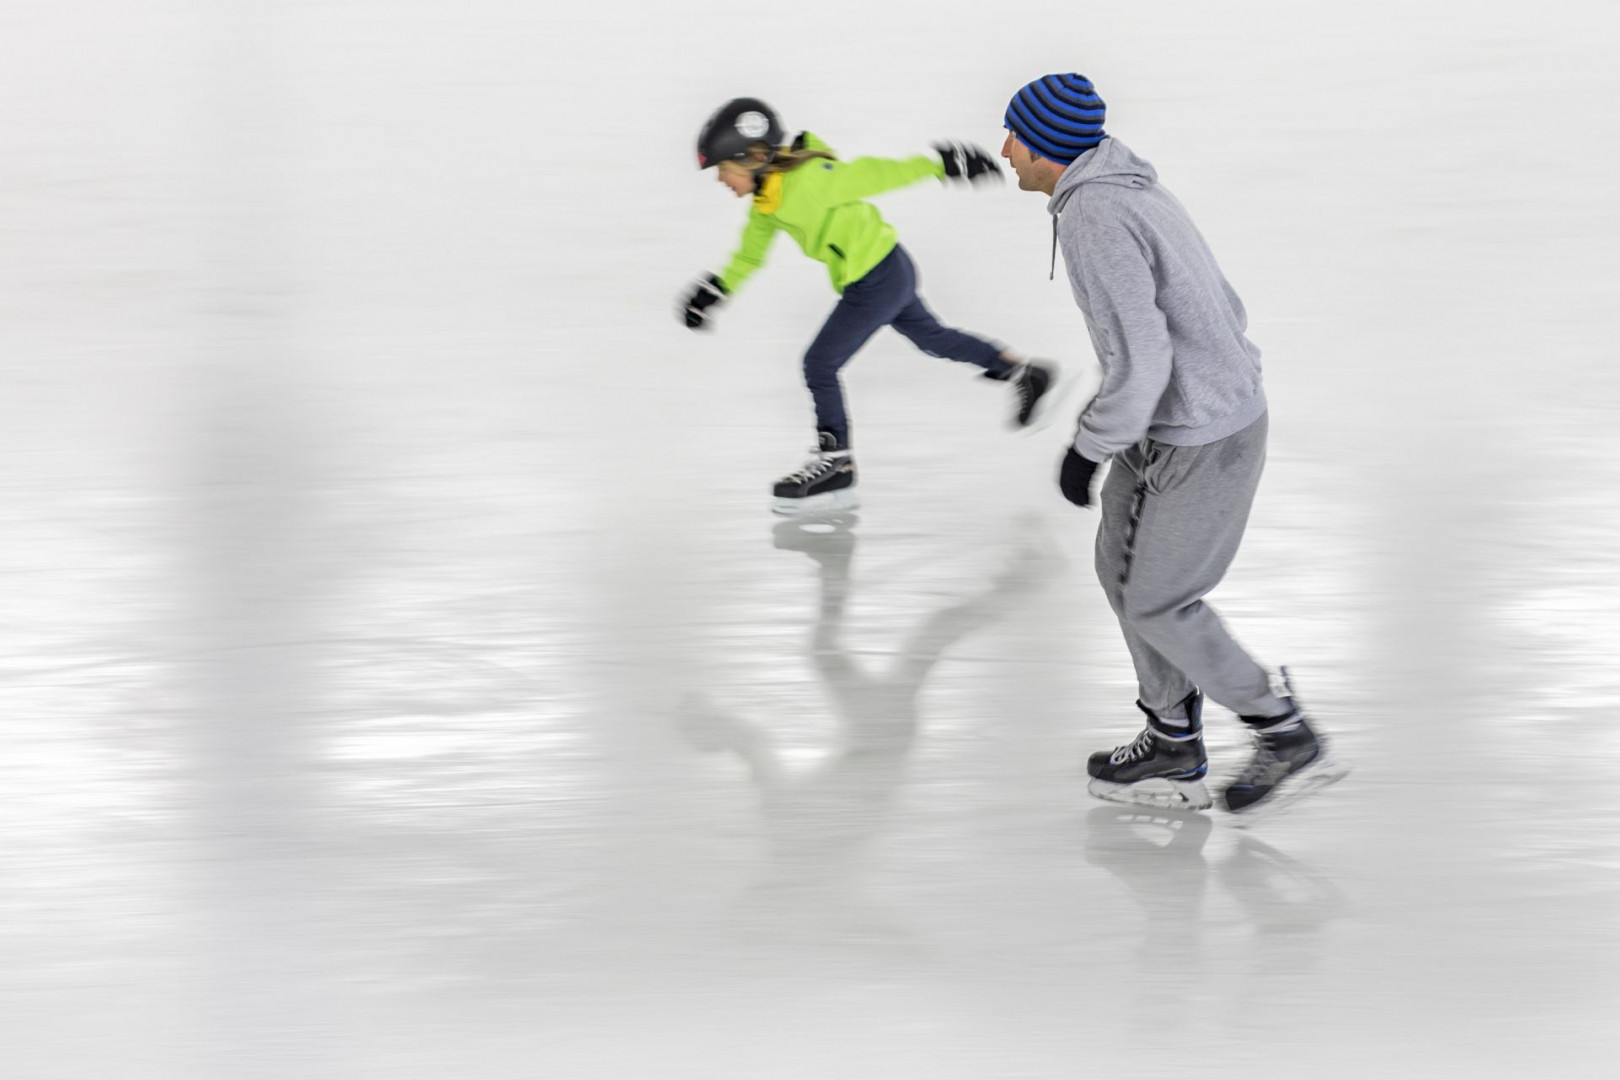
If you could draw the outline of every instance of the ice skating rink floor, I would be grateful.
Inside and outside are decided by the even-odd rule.
[[[569,1080],[1052,1079],[1080,1076],[1605,1077],[1619,1000],[1620,418],[1614,146],[1595,137],[1614,95],[1614,16],[1597,4],[1485,5],[1463,26],[1439,3],[1359,5],[1300,24],[1285,3],[1139,5],[1128,12],[955,7],[923,34],[902,11],[834,3],[822,28],[703,6],[545,10],[508,2],[209,6],[155,2],[94,7],[89,23],[39,3],[0,14],[0,453],[0,1075],[12,1080],[565,1078]],[[942,317],[1061,363],[1066,394],[1047,430],[1009,434],[1001,389],[880,335],[849,370],[865,507],[815,528],[770,518],[767,483],[800,462],[809,429],[796,359],[832,301],[821,275],[787,245],[704,338],[674,324],[674,294],[729,251],[743,208],[689,168],[689,138],[720,99],[754,91],[853,152],[904,154],[943,134],[995,143],[1005,97],[1027,77],[1072,65],[1095,78],[1124,137],[1190,207],[1250,309],[1272,396],[1272,453],[1246,546],[1214,602],[1263,663],[1290,665],[1302,698],[1356,769],[1342,785],[1256,826],[1101,805],[1084,794],[1083,758],[1138,730],[1130,665],[1088,561],[1096,519],[1057,497],[1054,467],[1095,368],[1063,278],[1048,283],[1045,200],[1015,191],[902,191],[883,198]],[[1237,723],[1217,708],[1206,718],[1217,780],[1244,759]],[[760,34],[839,61],[837,86],[796,51],[748,52]],[[632,165],[587,150],[623,116]],[[1044,18],[1062,50],[1010,32]],[[687,20],[719,20],[718,45]]]

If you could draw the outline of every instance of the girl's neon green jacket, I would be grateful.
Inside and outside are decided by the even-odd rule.
[[[761,266],[777,231],[787,232],[808,256],[827,265],[834,290],[841,295],[847,285],[861,279],[889,254],[897,243],[896,231],[865,198],[931,177],[944,178],[944,166],[937,156],[919,155],[901,160],[865,157],[847,161],[813,159],[791,171],[770,175],[756,195],[739,246],[719,278],[724,289],[732,293]],[[805,132],[804,148],[826,150],[828,146],[816,137]]]

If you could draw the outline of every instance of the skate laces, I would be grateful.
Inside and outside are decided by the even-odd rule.
[[[1133,742],[1125,746],[1117,748],[1110,757],[1110,762],[1115,765],[1126,764],[1150,756],[1155,746],[1155,734],[1151,728],[1145,728]]]
[[[784,479],[789,483],[807,483],[820,478],[837,466],[837,460],[835,456],[818,452],[801,468]]]
[[[1030,365],[1022,364],[1014,378],[1014,385],[1022,408],[1028,408],[1034,403],[1034,388],[1030,377],[1031,371]]]
[[[1273,785],[1290,771],[1290,763],[1279,755],[1273,738],[1263,733],[1255,733],[1255,755],[1235,780],[1236,785]]]

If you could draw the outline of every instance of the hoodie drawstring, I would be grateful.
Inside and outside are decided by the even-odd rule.
[[[1051,267],[1049,273],[1049,281],[1055,280],[1055,266],[1058,244],[1058,215],[1054,213],[1052,216],[1052,240]]]

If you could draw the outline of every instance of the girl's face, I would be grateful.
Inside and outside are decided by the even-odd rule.
[[[753,174],[746,166],[734,161],[727,160],[719,163],[717,167],[717,175],[720,182],[733,191],[738,198],[754,194],[755,180]]]

